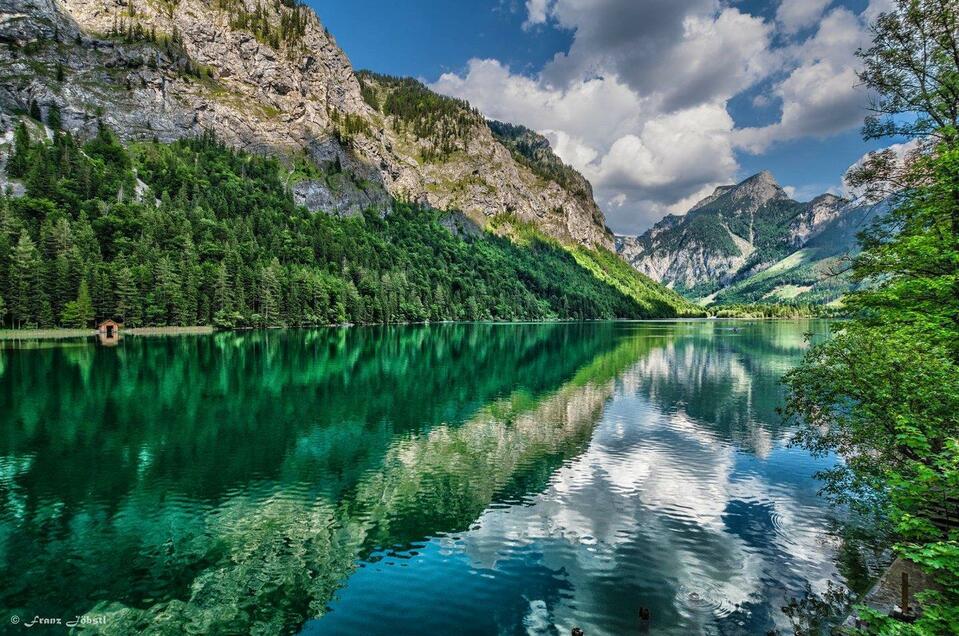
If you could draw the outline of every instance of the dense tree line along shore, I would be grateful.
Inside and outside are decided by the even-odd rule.
[[[209,136],[167,144],[145,142],[124,146],[107,127],[85,143],[60,130],[58,112],[50,109],[46,124],[54,133],[48,141],[39,120],[20,120],[7,168],[10,176],[24,181],[26,195],[0,199],[0,315],[5,326],[88,327],[95,319],[116,318],[129,325],[299,326],[338,323],[385,323],[430,320],[648,318],[701,314],[694,306],[632,271],[614,255],[594,250],[565,248],[525,228],[530,239],[520,244],[493,235],[457,236],[441,224],[444,213],[397,201],[391,213],[341,218],[297,208],[283,178],[285,168],[279,160],[233,151]]]

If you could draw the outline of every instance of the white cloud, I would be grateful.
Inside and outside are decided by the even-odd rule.
[[[791,34],[814,25],[832,0],[782,0],[776,14],[776,20],[782,27],[785,32]]]
[[[547,19],[547,12],[549,8],[549,0],[526,0],[527,19],[523,24],[523,28],[528,30],[536,25],[545,23]]]
[[[596,171],[594,177],[598,186],[615,189],[648,189],[669,188],[678,183],[688,182],[698,184],[710,179],[721,178],[735,172],[736,164],[732,156],[728,133],[733,129],[733,120],[721,105],[709,104],[678,112],[660,115],[646,122],[638,134],[627,134],[616,140],[600,162],[586,167],[587,172]],[[709,161],[702,161],[703,157],[709,157]]]
[[[824,137],[860,124],[866,99],[856,77],[855,49],[868,41],[865,16],[879,13],[891,0],[873,0],[862,16],[838,7],[823,15],[831,0],[782,0],[774,21],[767,21],[717,0],[526,0],[526,28],[549,22],[574,33],[569,51],[557,54],[534,78],[514,72],[497,60],[471,60],[463,74],[444,73],[432,86],[440,92],[468,99],[489,117],[523,124],[546,135],[558,155],[590,179],[611,226],[618,232],[641,231],[667,212],[682,212],[717,185],[734,181],[739,172],[736,151],[763,153],[776,142],[813,135]],[[773,125],[738,128],[727,110],[729,99],[770,81],[770,91],[751,97],[755,107],[781,104],[781,117]],[[807,30],[813,32],[799,41],[792,37]],[[776,39],[777,31],[789,37]]]
[[[882,13],[891,11],[894,8],[896,0],[871,0],[863,13],[864,19],[869,23],[873,22]]]
[[[804,42],[785,51],[792,67],[788,75],[773,88],[773,94],[782,101],[782,114],[779,122],[765,127],[740,129],[735,133],[737,145],[751,152],[762,153],[774,142],[810,136],[823,138],[862,123],[867,96],[857,77],[858,61],[854,52],[867,42],[869,37],[866,22],[846,9],[839,8],[832,11],[821,21],[815,34]]]

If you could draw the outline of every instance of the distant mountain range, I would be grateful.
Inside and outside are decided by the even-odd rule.
[[[857,250],[857,235],[883,207],[825,194],[805,203],[792,200],[769,172],[763,171],[735,185],[721,186],[683,215],[668,215],[641,236],[616,236],[616,251],[640,272],[703,304],[726,304],[748,302],[792,302],[827,303],[837,300],[853,287],[844,260]]]

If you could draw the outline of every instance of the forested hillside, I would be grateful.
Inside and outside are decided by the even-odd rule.
[[[20,0],[0,21],[0,138],[7,139],[21,114],[36,109],[34,119],[58,109],[63,128],[86,140],[97,133],[98,121],[107,124],[123,142],[189,139],[211,131],[228,146],[259,154],[301,155],[317,165],[336,163],[349,180],[306,179],[296,183],[296,199],[311,210],[355,215],[375,204],[381,212],[390,208],[390,197],[419,202],[440,210],[458,210],[482,227],[502,212],[536,224],[538,232],[565,243],[613,249],[613,237],[583,178],[570,169],[542,169],[559,162],[547,145],[537,144],[535,157],[527,157],[511,143],[497,138],[478,111],[466,102],[436,94],[418,80],[355,72],[348,58],[310,7],[292,1],[260,2],[253,0],[124,0],[118,3],[101,0]]]
[[[106,126],[85,144],[61,130],[55,109],[47,117],[52,139],[36,120],[20,121],[6,169],[9,176],[25,183],[25,195],[0,198],[0,318],[5,326],[90,326],[95,319],[114,317],[130,325],[294,326],[352,322],[389,322],[435,320],[664,317],[697,312],[681,298],[631,270],[611,253],[583,248],[572,251],[538,234],[520,244],[478,230],[450,232],[450,214],[397,202],[389,214],[370,213],[346,218],[311,212],[294,204],[289,182],[297,175],[284,162],[229,149],[210,135],[166,144],[154,141],[124,146]]]

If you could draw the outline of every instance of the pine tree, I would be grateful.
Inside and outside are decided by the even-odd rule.
[[[82,263],[86,265],[101,261],[101,253],[99,243],[93,228],[85,212],[81,212],[79,218],[72,224],[74,243]]]
[[[4,300],[2,296],[0,296],[0,329],[4,325],[4,321],[7,310]]]
[[[31,144],[29,131],[24,121],[20,120],[15,130],[14,139],[14,149],[8,162],[7,170],[9,175],[16,178],[22,177],[26,175],[29,169],[30,164]]]
[[[49,106],[47,114],[47,123],[50,128],[55,131],[61,130],[62,124],[61,112],[59,106],[54,103]]]
[[[180,265],[180,288],[179,293],[180,301],[178,307],[177,320],[183,325],[193,325],[197,323],[199,304],[199,272],[198,257],[189,230],[189,221],[183,219],[183,225],[187,228],[183,232],[182,240],[184,245],[182,252],[183,256]]]
[[[114,288],[112,270],[108,264],[102,262],[94,264],[90,270],[88,279],[90,283],[89,291],[92,299],[95,316],[111,317],[115,308]]]
[[[18,327],[24,324],[29,324],[37,320],[42,299],[40,284],[40,269],[41,263],[38,252],[34,243],[24,229],[20,235],[17,245],[14,251],[14,257],[11,269],[11,287],[13,291],[12,306],[13,317]]]
[[[42,113],[39,105],[35,99],[31,99],[29,106],[29,116],[38,122],[42,122]]]
[[[269,265],[261,271],[259,288],[258,293],[259,311],[266,326],[275,326],[280,324],[279,309],[279,274],[280,266],[278,261],[275,257]]]
[[[182,300],[180,277],[168,257],[164,256],[157,263],[155,271],[155,283],[156,287],[153,294],[153,301],[148,310],[152,320],[158,324],[179,324],[179,317],[182,313]]]
[[[94,319],[94,312],[93,305],[86,280],[82,279],[76,300],[68,302],[63,310],[62,321],[65,326],[76,328],[85,328],[90,326]]]
[[[34,150],[34,159],[33,164],[29,169],[25,179],[28,193],[31,197],[51,199],[54,193],[54,177],[46,160],[46,148],[41,145]]]
[[[129,268],[124,264],[116,270],[115,277],[116,315],[123,323],[129,326],[135,326],[139,323],[138,316],[138,292],[134,278]]]
[[[221,311],[231,313],[235,310],[233,290],[227,269],[224,263],[220,263],[217,269],[216,281],[214,287],[214,298],[212,310],[214,314]]]
[[[45,293],[39,299],[37,315],[38,326],[44,328],[54,327],[57,323],[49,298]]]

